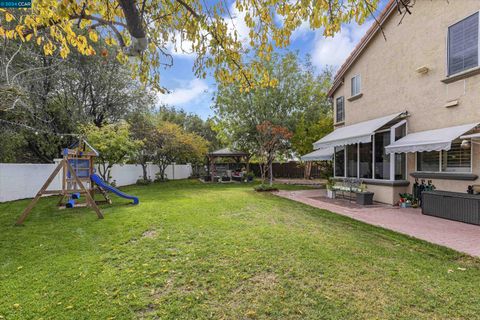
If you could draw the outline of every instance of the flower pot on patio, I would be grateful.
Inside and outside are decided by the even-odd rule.
[[[331,189],[327,189],[327,197],[331,199],[335,199],[336,197],[336,191]]]
[[[356,195],[356,203],[360,205],[372,205],[373,203],[373,198],[374,194],[375,193],[366,191],[367,192],[357,192]]]

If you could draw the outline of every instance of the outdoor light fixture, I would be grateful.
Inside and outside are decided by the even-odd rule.
[[[467,139],[463,140],[462,140],[461,144],[461,148],[464,149],[469,149],[471,148],[471,144],[470,140],[465,140]]]

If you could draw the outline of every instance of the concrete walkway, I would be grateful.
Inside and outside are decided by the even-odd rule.
[[[360,221],[395,231],[436,244],[451,248],[458,251],[466,253],[470,255],[480,257],[480,226],[467,224],[424,215],[422,215],[420,209],[416,209],[410,208],[406,209],[380,204],[369,207],[358,206],[342,200],[340,201],[326,198],[325,194],[325,190],[303,190],[299,191],[278,191],[275,195],[303,203],[314,207],[328,210],[332,212],[347,216]]]

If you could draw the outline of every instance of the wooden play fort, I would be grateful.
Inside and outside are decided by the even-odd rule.
[[[25,209],[16,223],[18,226],[22,224],[38,201],[44,195],[60,195],[60,199],[58,203],[59,208],[89,207],[93,209],[99,219],[103,219],[103,215],[97,204],[112,203],[107,192],[112,192],[121,197],[133,200],[133,204],[139,204],[138,198],[124,193],[105,182],[102,178],[95,173],[94,164],[94,160],[99,154],[86,140],[80,139],[77,144],[70,148],[63,149],[63,158],[33,199]],[[52,183],[59,173],[61,173],[61,190],[49,190],[48,188]],[[95,194],[102,194],[103,200],[95,200]]]

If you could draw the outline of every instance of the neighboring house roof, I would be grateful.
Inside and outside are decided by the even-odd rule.
[[[221,149],[208,153],[209,156],[220,157],[241,157],[248,156],[249,154],[245,152],[240,151],[228,148],[224,148],[222,149]]]
[[[359,42],[349,56],[342,65],[335,75],[333,84],[328,93],[328,97],[332,97],[337,88],[343,83],[343,77],[346,72],[352,64],[353,64],[376,34],[380,29],[381,26],[392,13],[394,12],[398,2],[394,0],[390,0],[384,9],[376,19],[376,20]]]

